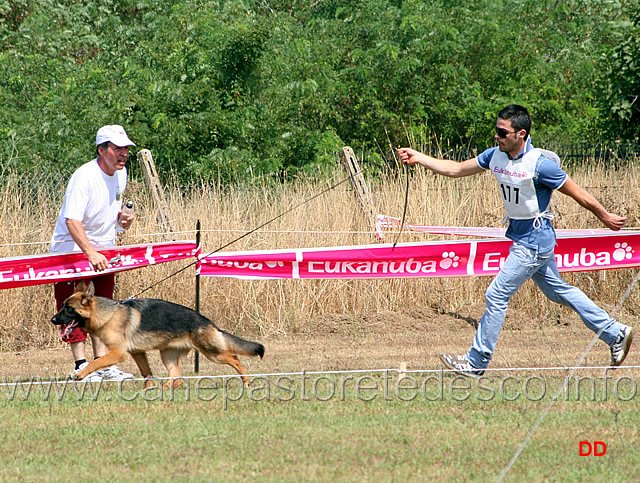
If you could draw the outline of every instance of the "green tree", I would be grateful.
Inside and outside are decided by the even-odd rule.
[[[637,1],[624,9],[609,0],[569,0],[565,2],[530,0],[481,0],[474,2],[407,0],[321,0],[108,0],[82,3],[76,0],[0,0],[0,101],[0,160],[4,167],[38,166],[70,171],[94,153],[93,137],[100,124],[122,123],[140,147],[151,149],[161,173],[176,173],[183,177],[205,177],[231,183],[259,175],[279,177],[298,170],[325,166],[334,160],[333,153],[346,144],[376,151],[388,141],[403,144],[426,134],[449,144],[483,148],[493,144],[492,129],[495,113],[507,103],[518,102],[533,110],[535,142],[574,140],[601,140],[604,124],[611,136],[637,137],[638,22]]]
[[[606,125],[613,138],[625,140],[638,140],[640,133],[640,4],[632,2],[627,5],[626,11],[627,16],[616,23],[616,30],[619,34],[617,44],[609,54],[604,56],[601,64],[606,70],[606,80],[601,89],[602,106],[605,115],[610,112],[610,116],[606,116]]]

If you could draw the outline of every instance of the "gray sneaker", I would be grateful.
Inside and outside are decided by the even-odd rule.
[[[466,355],[458,355],[440,354],[440,358],[446,367],[453,370],[458,374],[469,377],[478,378],[484,375],[485,371],[484,369],[477,368],[471,365]]]
[[[625,359],[629,351],[633,338],[632,328],[627,326],[623,326],[620,331],[614,343],[610,346],[611,352],[611,366],[615,367],[620,366]]]

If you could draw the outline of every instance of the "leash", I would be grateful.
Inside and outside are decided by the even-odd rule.
[[[408,203],[409,187],[409,167],[405,164],[404,168],[406,181],[405,192],[404,204],[400,228],[397,234],[391,250],[393,252],[397,244],[404,227],[405,223],[406,216]]]
[[[171,274],[156,282],[124,300],[123,302],[136,298],[141,294],[160,284],[191,267],[199,263],[200,259],[205,258],[224,249],[276,220],[296,209],[345,183],[353,178],[361,172],[357,172],[352,174],[328,188],[297,204],[287,210],[280,213],[274,217],[236,238],[212,251]]]
[[[391,251],[392,252],[394,251],[396,246],[403,231],[405,224],[407,209],[408,205],[409,185],[409,168],[407,164],[404,164],[404,171],[406,184],[405,187],[405,191],[403,211],[399,230],[395,238]],[[399,162],[396,156],[396,152],[393,147],[392,142],[385,127],[385,134],[386,134],[390,150],[396,165],[397,166]]]

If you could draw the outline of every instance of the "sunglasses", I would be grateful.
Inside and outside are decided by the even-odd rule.
[[[500,128],[496,127],[495,129],[496,135],[500,138],[506,138],[507,135],[511,133],[515,133],[517,131],[508,131],[503,128]]]

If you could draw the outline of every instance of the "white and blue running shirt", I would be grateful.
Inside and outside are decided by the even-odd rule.
[[[568,177],[558,164],[541,154],[535,162],[535,173],[529,175],[532,180],[535,191],[519,198],[514,193],[509,191],[508,183],[499,183],[500,195],[508,209],[509,223],[505,236],[515,242],[520,243],[541,253],[547,252],[555,248],[556,236],[550,220],[544,217],[536,217],[535,212],[542,213],[546,211],[550,203],[553,191],[562,187]],[[498,180],[508,180],[509,176],[513,176],[514,185],[520,184],[523,171],[521,164],[525,163],[524,156],[534,149],[529,138],[522,151],[517,157],[511,158],[505,153],[500,153],[498,147],[491,148],[481,153],[477,158],[478,165],[484,169],[490,169],[491,162],[494,155],[506,155],[513,169],[500,169],[500,173],[493,173]],[[531,212],[531,218],[514,215]],[[529,203],[529,209],[517,206],[521,203]],[[537,199],[537,210],[530,205]]]

